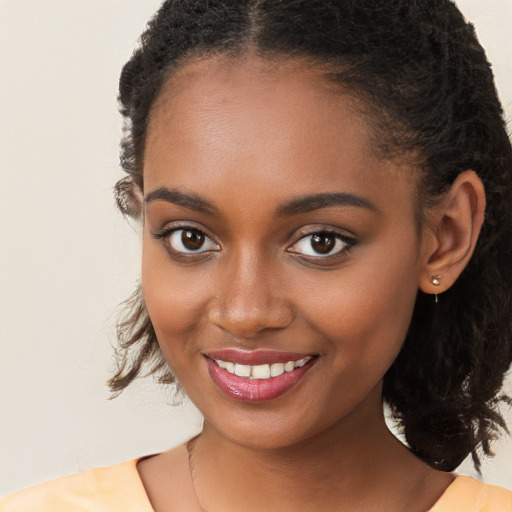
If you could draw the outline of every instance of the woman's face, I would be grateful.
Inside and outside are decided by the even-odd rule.
[[[188,64],[167,83],[153,108],[148,131],[144,164],[145,212],[142,279],[145,300],[162,352],[175,375],[204,416],[207,425],[240,444],[263,447],[288,446],[355,418],[355,424],[381,418],[381,380],[399,351],[409,326],[424,256],[415,216],[414,170],[378,157],[370,143],[369,132],[353,98],[319,77],[319,72],[291,61],[273,64],[253,58],[236,61],[212,58]]]

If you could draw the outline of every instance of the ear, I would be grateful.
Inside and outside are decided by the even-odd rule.
[[[143,193],[142,189],[131,176],[127,176],[116,183],[114,190],[116,202],[119,209],[123,215],[127,215],[135,219],[140,218],[143,208]]]
[[[423,292],[431,294],[441,293],[450,288],[462,272],[472,256],[484,219],[486,199],[483,183],[474,171],[469,170],[461,173],[453,183],[441,204],[434,207],[429,216],[429,225],[423,235],[423,266],[419,286]]]

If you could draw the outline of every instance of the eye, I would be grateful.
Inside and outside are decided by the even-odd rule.
[[[218,245],[213,242],[206,234],[196,229],[176,229],[168,236],[168,242],[172,249],[181,253],[200,253],[205,251],[218,249]]]
[[[182,228],[178,229],[174,228],[154,235],[155,238],[164,240],[169,249],[176,253],[183,254],[199,254],[211,251],[215,251],[219,249],[219,246],[201,230],[194,228]]]
[[[301,238],[287,250],[287,251],[307,256],[321,258],[339,254],[349,249],[354,243],[350,238],[330,231],[321,231],[306,235]]]

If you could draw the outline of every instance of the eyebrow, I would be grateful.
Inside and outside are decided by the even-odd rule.
[[[298,214],[310,212],[315,210],[333,206],[345,206],[363,208],[373,211],[379,210],[368,200],[350,193],[319,193],[296,198],[278,207],[274,216],[279,217],[290,216]],[[187,193],[165,187],[161,187],[149,193],[145,198],[144,203],[148,204],[155,201],[164,201],[181,206],[193,211],[213,215],[219,212],[218,208],[211,202],[193,193]]]
[[[345,206],[363,208],[376,212],[379,210],[368,200],[350,193],[339,193],[322,193],[304,196],[293,200],[277,208],[275,215],[276,217],[289,216],[310,212],[315,210],[333,206]]]
[[[143,203],[148,204],[155,201],[164,201],[184,207],[190,210],[212,215],[218,212],[218,208],[211,202],[194,194],[190,193],[181,192],[175,189],[171,189],[164,187],[160,187],[147,194]]]

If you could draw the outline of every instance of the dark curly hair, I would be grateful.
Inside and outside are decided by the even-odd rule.
[[[168,0],[163,4],[141,37],[140,45],[122,71],[119,97],[125,128],[120,161],[128,175],[115,186],[120,210],[134,217],[140,216],[140,204],[133,200],[136,186],[143,188],[143,162],[146,131],[151,110],[161,88],[174,71],[192,58],[223,54],[234,58],[250,51],[264,59],[295,58],[317,63],[326,77],[363,100],[376,146],[383,156],[413,158],[421,179],[418,189],[419,211],[437,201],[461,172],[472,168],[483,181],[488,205],[484,225],[472,260],[457,281],[436,305],[430,296],[418,291],[413,317],[403,348],[384,378],[384,396],[412,451],[428,465],[451,472],[470,452],[478,469],[480,451],[491,456],[490,443],[506,425],[498,409],[503,379],[512,359],[512,151],[489,63],[472,27],[450,0]],[[139,288],[130,301],[128,311],[119,324],[118,372],[108,381],[112,390],[118,393],[140,374],[153,374],[166,384],[174,381],[161,353]]]

